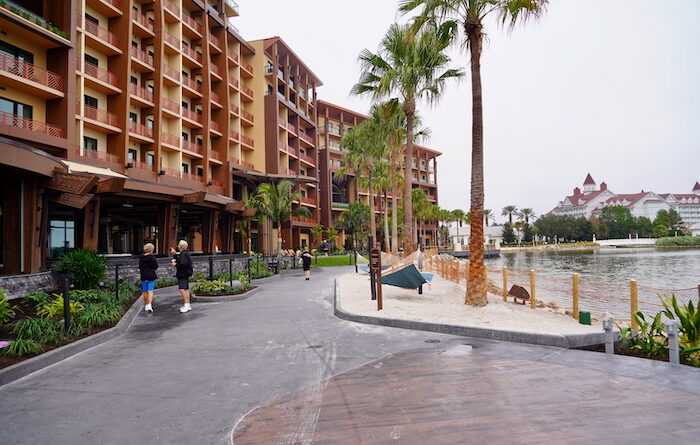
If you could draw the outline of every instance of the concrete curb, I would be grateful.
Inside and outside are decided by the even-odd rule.
[[[206,303],[234,301],[243,300],[248,298],[262,289],[260,286],[258,286],[242,294],[235,295],[219,296],[198,296],[194,294],[191,294],[191,300],[194,302]]]
[[[362,315],[351,313],[342,309],[338,279],[336,277],[334,285],[334,314],[339,318],[355,322],[391,327],[440,333],[460,336],[490,339],[494,340],[550,346],[565,348],[576,348],[601,344],[605,343],[604,333],[565,335],[542,334],[491,329],[479,327],[449,325],[425,322],[386,318]]]
[[[119,322],[113,327],[90,336],[47,352],[40,355],[0,370],[0,387],[73,356],[88,349],[106,342],[125,333],[130,327],[143,307],[143,297],[139,297],[126,312]]]

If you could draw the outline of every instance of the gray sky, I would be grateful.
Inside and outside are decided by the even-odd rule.
[[[491,23],[487,24],[488,39],[482,59],[482,78],[484,93],[486,207],[494,210],[500,223],[502,206],[532,207],[538,215],[549,211],[590,173],[598,183],[605,181],[614,193],[636,193],[643,189],[663,193],[688,193],[700,176],[700,0],[653,1],[649,0],[553,0],[545,18],[507,33]],[[234,20],[247,40],[280,35],[324,82],[319,98],[365,113],[371,100],[348,95],[360,73],[356,57],[364,47],[374,51],[391,22],[404,19],[396,14],[397,0],[296,0],[238,0],[242,16]],[[433,135],[425,144],[444,153],[438,160],[439,204],[446,209],[469,208],[471,101],[469,76],[460,83],[450,85],[439,105],[418,107]],[[468,70],[467,56],[454,50],[453,63]]]

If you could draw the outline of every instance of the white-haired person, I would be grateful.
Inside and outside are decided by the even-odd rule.
[[[158,262],[153,254],[154,250],[154,246],[152,243],[148,243],[143,246],[143,253],[140,257],[139,262],[139,267],[142,293],[144,300],[144,308],[146,312],[151,313],[153,312],[152,304],[155,285],[155,280],[158,278],[155,271],[158,267]]]
[[[193,264],[188,248],[188,243],[184,240],[180,240],[176,249],[171,247],[171,252],[173,255],[173,259],[171,260],[171,264],[176,267],[176,277],[178,281],[178,288],[183,300],[183,305],[180,309],[181,314],[191,311],[189,287],[189,279],[193,274]]]

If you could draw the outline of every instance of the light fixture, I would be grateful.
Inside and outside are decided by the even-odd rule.
[[[158,173],[158,175],[165,175],[165,170],[160,170]]]
[[[122,204],[123,207],[128,208],[133,208],[133,204],[131,204],[131,203],[127,201],[127,202]]]
[[[125,167],[125,168],[129,169],[127,168],[133,168],[134,166],[135,165],[131,162],[128,162]]]
[[[205,185],[209,186],[213,186],[213,182],[210,181]]]

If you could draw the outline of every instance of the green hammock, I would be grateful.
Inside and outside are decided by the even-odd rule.
[[[382,274],[382,284],[385,284],[399,287],[407,289],[415,289],[428,282],[427,278],[412,264],[409,265],[394,271],[391,271],[385,274]]]

